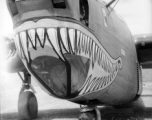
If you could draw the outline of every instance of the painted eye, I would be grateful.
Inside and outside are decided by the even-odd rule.
[[[66,7],[65,0],[52,0],[54,7],[57,8],[65,9]]]

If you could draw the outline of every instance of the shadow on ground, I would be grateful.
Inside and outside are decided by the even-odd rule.
[[[66,118],[70,119],[70,118],[74,119],[73,118],[77,119],[79,115],[80,114],[79,109],[53,109],[49,110],[40,110],[38,114],[38,118],[34,120],[42,120],[46,119],[44,120],[60,119],[62,120],[63,119],[65,120]],[[2,114],[2,120],[11,120],[9,119],[14,120],[18,120],[18,113],[6,113]]]
[[[152,108],[144,108],[146,109],[140,108],[133,109],[127,108],[116,108],[106,107],[102,109],[101,108],[102,118],[104,120],[146,120],[144,119],[148,120],[152,120]]]
[[[145,103],[146,99],[148,99],[152,100],[151,97],[147,96],[143,96],[145,97],[141,97],[136,101],[130,104],[123,106],[108,107],[104,107],[99,111],[101,111],[103,120],[152,120],[152,108],[151,104],[152,101],[150,101],[150,103]],[[148,106],[145,105],[149,104],[148,105]]]
[[[140,108],[142,107],[136,108],[130,108],[130,106],[122,108],[104,107],[100,108],[100,109],[102,116],[102,120],[146,120],[152,120],[152,108]],[[66,120],[66,119],[71,120],[77,120],[80,114],[79,109],[50,109],[52,110],[47,110],[39,111],[39,114],[37,119],[34,120],[51,120],[55,119]],[[6,113],[2,115],[2,120],[18,120],[18,114],[16,113]]]
[[[115,107],[105,106],[100,107],[99,106],[102,117],[101,115],[102,120],[152,120],[152,91],[151,86],[149,87],[147,87],[147,89],[138,100],[128,105],[119,107],[118,106],[114,108]],[[80,116],[79,106],[72,103],[64,100],[60,100],[49,96],[37,88],[38,89],[36,89],[38,93],[37,96],[39,103],[39,113],[37,119],[34,120],[78,120],[79,114]],[[17,111],[17,101],[18,95],[17,91],[20,91],[18,90],[11,91],[13,92],[7,91],[3,91],[3,107],[4,111],[2,115],[1,116],[2,120],[18,120],[18,113],[16,112],[10,112],[13,111]],[[15,97],[16,98],[12,98],[14,95]],[[10,103],[10,98],[11,98],[11,102]]]

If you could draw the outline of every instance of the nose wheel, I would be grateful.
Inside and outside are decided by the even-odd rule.
[[[34,88],[31,85],[31,78],[30,74],[26,73],[24,73],[24,81],[20,74],[19,75],[21,78],[23,82],[22,87],[20,91],[18,103],[18,111],[19,119],[22,120],[31,120],[35,118],[37,118],[38,112],[38,105],[36,97],[34,93],[35,92]],[[31,89],[32,91],[29,90]],[[33,90],[34,92],[32,92]]]
[[[37,100],[34,94],[32,93],[34,92],[29,91],[25,91],[27,92],[22,92],[24,93],[20,94],[18,102],[18,110],[19,118],[22,120],[30,120],[36,118],[38,113],[38,107]]]

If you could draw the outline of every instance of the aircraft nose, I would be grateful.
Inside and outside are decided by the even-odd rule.
[[[39,19],[43,17],[60,17],[71,18],[76,20],[80,20],[79,4],[78,0],[5,0],[7,1],[7,5],[10,13],[12,17],[14,25],[18,24],[19,22],[23,22],[27,20],[36,18]]]

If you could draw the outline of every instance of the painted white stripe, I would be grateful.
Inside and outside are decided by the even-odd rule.
[[[98,46],[96,44],[95,51],[95,61],[96,63],[99,57],[98,54],[99,50],[98,52]]]
[[[110,62],[108,58],[107,57],[107,63],[108,71],[110,74]]]
[[[95,42],[93,42],[92,55],[92,60],[94,64],[95,61]]]
[[[87,35],[83,34],[83,52],[85,52],[86,48],[86,36]]]
[[[99,87],[102,82],[102,78],[103,80],[102,76],[97,82],[97,84],[95,88],[95,90],[101,89]]]
[[[36,43],[35,34],[35,30],[33,29],[29,30],[28,32],[30,39],[31,44],[35,47],[36,47]]]
[[[67,39],[67,32],[66,28],[61,28],[60,31],[61,36],[62,40],[62,41],[67,52],[69,52],[68,42]]]
[[[45,32],[43,28],[38,28],[37,31],[38,36],[40,40],[40,44],[43,45],[44,45],[44,40],[45,42],[44,37],[44,32]]]
[[[99,81],[97,77],[96,79],[92,84],[90,90],[90,91],[94,91],[96,86],[97,86]]]
[[[16,34],[15,39],[15,43],[17,47],[18,53],[20,56],[21,52],[21,48],[19,47],[21,47],[19,43],[19,36],[20,35]]]
[[[101,52],[99,51],[101,51],[99,47],[98,49],[98,57],[97,61],[99,66],[100,66],[100,60],[101,62],[100,56]]]
[[[105,54],[105,67],[106,73],[108,69],[107,66],[107,56]]]
[[[47,46],[51,48],[53,48],[50,42],[46,36],[45,42],[45,46]]]
[[[92,45],[93,40],[90,38],[89,47],[89,52],[90,58],[92,56],[92,52],[93,46],[92,47],[93,43]]]
[[[74,53],[75,45],[75,30],[73,29],[69,29],[69,35],[72,49],[73,54]]]
[[[105,62],[105,55],[102,51],[102,63],[101,63],[103,70],[104,68],[105,64],[104,66]]]
[[[113,70],[112,69],[112,63],[109,59],[110,63],[110,72],[111,74]]]
[[[85,49],[84,46],[84,38],[85,34],[82,33],[82,37],[81,44],[81,50],[83,53]]]
[[[100,65],[102,68],[102,61],[103,57],[102,59],[103,55],[103,51],[101,50],[100,49],[101,54],[100,55]]]
[[[58,43],[57,30],[53,28],[51,28],[47,30],[49,38],[54,48],[60,57],[64,60],[64,59],[60,51],[59,44]]]
[[[24,50],[25,55],[29,63],[28,49],[27,46],[28,48],[27,43],[27,37],[25,32],[21,32],[20,35],[22,46]]]
[[[79,47],[80,35],[80,31],[77,31],[77,52],[79,52],[80,46]]]
[[[84,49],[86,53],[87,47],[87,37],[88,39],[87,35],[85,35],[84,42],[84,47],[86,49]]]
[[[81,55],[83,44],[83,33],[81,31],[80,36],[80,40],[79,43],[80,41],[79,47],[80,53]]]
[[[89,42],[89,38],[86,34],[86,53],[88,54]]]
[[[24,59],[25,59],[25,57],[23,51],[24,53],[23,49],[24,50],[21,37],[21,33],[19,33],[19,39],[20,43],[19,41],[20,49],[20,57]]]
[[[33,48],[32,43],[30,40],[30,38],[27,38],[28,44],[28,48]]]

